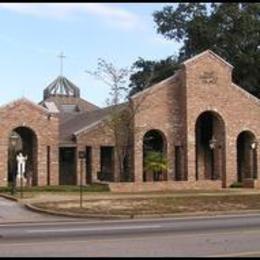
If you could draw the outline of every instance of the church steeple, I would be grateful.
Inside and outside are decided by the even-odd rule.
[[[52,96],[72,97],[79,98],[80,96],[80,89],[71,82],[65,77],[63,75],[63,59],[67,56],[65,56],[62,51],[57,57],[60,58],[60,75],[49,85],[44,89],[44,94],[43,96],[44,100]]]
[[[80,89],[65,77],[63,76],[58,76],[57,78],[44,89],[44,100],[52,96],[56,96],[71,97],[80,98]]]

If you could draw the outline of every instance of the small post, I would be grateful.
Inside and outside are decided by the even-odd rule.
[[[79,151],[80,167],[80,207],[82,210],[83,206],[83,160],[85,157],[85,152],[83,151]]]

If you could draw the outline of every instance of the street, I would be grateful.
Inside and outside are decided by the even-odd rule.
[[[26,256],[31,257],[36,256],[67,256],[106,257],[120,256],[124,257],[151,256],[239,256],[260,256],[260,215],[256,214],[241,215],[209,217],[198,217],[151,219],[119,220],[76,220],[60,221],[56,220],[39,223],[4,223],[0,225],[0,256]]]

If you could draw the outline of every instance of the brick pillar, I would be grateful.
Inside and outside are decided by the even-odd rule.
[[[7,168],[8,162],[8,146],[7,142],[3,142],[3,140],[0,140],[0,159],[1,157],[0,164],[0,186],[8,186],[8,166]]]
[[[50,185],[59,185],[59,147],[57,146],[50,146]]]
[[[195,141],[195,137],[193,133],[192,137],[193,138],[189,137],[187,145],[187,159],[188,177],[188,181],[192,181],[191,182],[196,180],[195,176],[196,168],[196,161],[195,161],[196,156]]]
[[[119,165],[120,163],[118,159],[117,152],[116,153],[116,149],[114,146],[114,182],[120,182],[121,177],[120,174],[120,165]]]
[[[134,142],[134,182],[139,183],[143,182],[143,144],[142,135],[138,135],[136,134]]]
[[[260,140],[259,138],[256,152],[256,160],[257,158],[256,167],[256,171],[257,171],[256,173],[257,179],[260,179]]]
[[[100,162],[101,164],[100,157],[100,147],[98,146],[93,146],[92,149],[92,182],[99,182],[98,178],[97,177],[97,171],[98,173],[101,169],[101,167]]]
[[[174,172],[175,174],[174,163],[174,157],[175,159],[174,152],[174,144],[168,140],[167,141],[167,165],[168,163],[167,168],[167,181],[170,181],[175,179]],[[169,137],[168,139],[170,139]]]
[[[47,159],[46,150],[46,146],[40,143],[40,141],[39,140],[38,150],[37,148],[37,153],[38,153],[36,158],[37,158],[38,163],[37,164],[37,186],[43,186],[47,185],[47,166],[46,157]],[[33,152],[35,152],[34,150]]]
[[[228,140],[227,138],[226,145],[226,160],[225,158],[226,166],[226,172],[225,170],[226,178],[226,186],[227,188],[233,183],[237,181],[237,152],[236,141],[234,140]]]

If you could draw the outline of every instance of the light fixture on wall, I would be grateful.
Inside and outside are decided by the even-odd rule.
[[[13,132],[10,137],[10,142],[13,148],[14,147],[15,148],[18,142],[19,136],[14,132]]]
[[[251,142],[250,147],[253,151],[254,150],[257,148],[257,141],[255,140]]]

